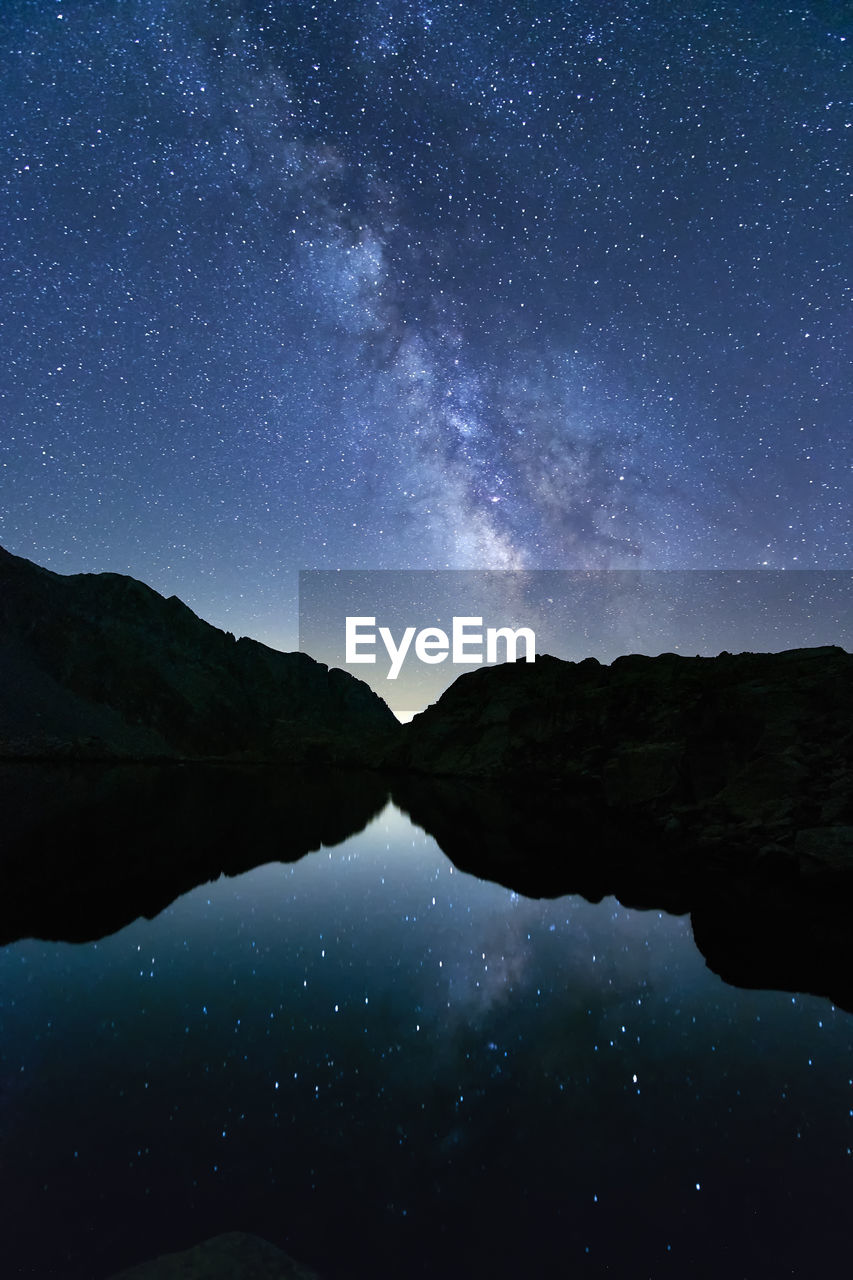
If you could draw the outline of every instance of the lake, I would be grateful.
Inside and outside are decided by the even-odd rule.
[[[331,1279],[401,1276],[810,1276],[847,1270],[853,1164],[853,1018],[823,998],[730,988],[708,970],[693,943],[689,917],[624,909],[614,898],[534,900],[457,870],[426,834],[390,803],[360,833],[290,864],[273,862],[189,891],[159,913],[93,943],[14,942],[0,950],[0,1167],[6,1275],[98,1280],[134,1263],[228,1230],[255,1231]]]

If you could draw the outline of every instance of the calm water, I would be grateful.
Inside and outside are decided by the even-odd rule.
[[[853,1171],[853,1018],[817,998],[730,989],[708,971],[692,942],[689,920],[576,898],[531,901],[456,871],[433,842],[391,806],[359,835],[292,865],[273,864],[192,891],[151,921],[141,920],[95,945],[16,943],[0,951],[0,1174],[5,1274],[97,1279],[146,1257],[228,1230],[255,1231],[331,1277],[580,1275],[585,1276],[813,1276],[846,1270]]]

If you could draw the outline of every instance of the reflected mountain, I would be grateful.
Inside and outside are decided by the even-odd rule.
[[[689,909],[679,844],[661,837],[657,826],[646,817],[600,804],[598,797],[556,788],[538,789],[400,775],[393,780],[392,799],[415,823],[429,833],[458,869],[530,897],[557,897],[575,892],[593,903],[613,894],[627,905],[641,908],[656,907],[681,915]]]
[[[601,804],[599,796],[553,789],[537,789],[408,777],[395,779],[391,799],[432,836],[457,868],[530,897],[551,897],[577,893],[593,903],[611,895],[626,907],[690,915],[696,944],[712,971],[734,986],[802,992],[827,997],[840,1007],[853,1012],[853,942],[848,925],[853,905],[853,867],[850,856],[851,827],[826,828],[820,857],[807,841],[790,847],[768,845],[752,848],[699,840],[673,825],[659,824],[651,813]]]
[[[0,806],[4,824],[0,874],[0,944],[26,937],[79,942],[102,938],[142,915],[153,918],[178,896],[222,874],[234,876],[269,861],[292,862],[324,845],[337,845],[364,828],[387,803],[388,787],[379,774],[347,771],[196,765],[17,765],[0,767]]]
[[[109,935],[141,915],[152,918],[178,896],[223,874],[233,876],[272,861],[291,862],[323,846],[339,845],[382,811],[389,797],[435,841],[459,870],[533,898],[579,894],[593,903],[612,895],[627,907],[691,915],[695,941],[710,968],[732,985],[813,993],[853,1012],[853,944],[849,930],[853,887],[846,828],[831,829],[820,859],[803,849],[766,846],[751,851],[718,843],[703,843],[643,812],[601,803],[600,796],[558,788],[534,788],[371,772],[176,765],[21,765],[0,767],[0,800],[4,815],[0,942],[27,937],[81,942]]]
[[[853,1008],[846,924],[853,886],[853,656],[834,646],[766,654],[624,656],[605,666],[590,658],[576,664],[542,654],[534,662],[482,667],[458,678],[432,706],[404,727],[364,683],[299,653],[284,654],[211,627],[181,603],[121,574],[59,575],[0,550],[0,767],[2,813],[0,942],[28,936],[79,941],[104,936],[141,915],[153,916],[184,892],[223,873],[234,875],[269,861],[289,861],[362,830],[390,794],[460,868],[530,896],[580,894],[594,902],[611,893],[626,905],[692,914],[697,943],[713,969],[734,984],[811,991]]]
[[[697,943],[711,968],[735,985],[813,992],[853,1009],[848,922],[853,895],[853,657],[836,646],[766,654],[721,654],[715,658],[629,655],[605,667],[592,658],[576,664],[550,658],[477,670],[459,678],[434,705],[413,720],[395,751],[395,800],[429,832],[459,867],[531,895],[581,894],[594,902],[611,893],[627,906],[691,913]]]

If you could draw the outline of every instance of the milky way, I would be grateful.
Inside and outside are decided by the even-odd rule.
[[[228,628],[287,646],[294,642],[298,568],[848,567],[849,561],[849,270],[850,40],[841,5],[752,3],[452,3],[139,0],[6,0],[1,21],[0,543],[60,571],[128,571]]]

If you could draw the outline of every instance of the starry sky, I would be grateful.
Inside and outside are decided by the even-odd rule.
[[[185,600],[208,621],[286,648],[296,646],[298,569],[850,568],[849,186],[851,9],[843,3],[648,0],[509,3],[499,0],[4,0],[0,28],[0,544],[60,572],[125,571]]]

